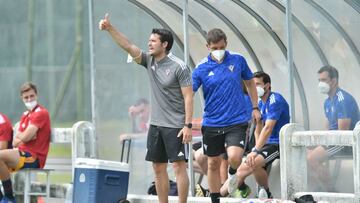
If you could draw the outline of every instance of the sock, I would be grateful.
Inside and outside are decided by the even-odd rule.
[[[232,168],[230,165],[228,172],[229,171],[230,176],[231,175],[235,174],[237,170]]]
[[[12,187],[11,179],[6,179],[8,180],[3,180],[2,183],[4,190],[5,196],[9,198],[10,199],[14,199]]]
[[[0,201],[3,197],[3,193],[1,192],[1,188],[0,190]]]
[[[211,201],[213,203],[220,203],[220,193],[210,193]]]
[[[246,189],[247,186],[244,181],[238,188],[239,190],[243,190]]]
[[[269,198],[273,198],[271,193],[268,187],[267,189],[265,189],[267,193],[268,197]]]

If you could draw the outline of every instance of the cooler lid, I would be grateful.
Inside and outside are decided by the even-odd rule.
[[[107,170],[124,171],[129,171],[129,165],[126,163],[113,161],[96,159],[84,158],[77,158],[75,162],[75,168],[84,168],[103,169]]]

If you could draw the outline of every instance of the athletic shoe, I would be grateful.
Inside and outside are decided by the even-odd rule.
[[[246,198],[251,194],[251,190],[249,186],[248,185],[244,183],[245,185],[245,189],[241,190],[239,189],[241,199],[242,198]]]
[[[7,198],[9,197],[4,196],[1,201],[0,203],[16,203],[16,202],[15,198],[11,199]]]
[[[228,184],[228,192],[232,197],[233,195],[233,193],[235,193],[238,187],[238,184],[236,174],[230,175],[229,173]]]
[[[241,193],[242,192],[238,189],[236,189],[235,192],[234,192],[230,195],[229,196],[229,197],[238,198],[242,198]]]
[[[259,187],[258,196],[258,198],[263,199],[267,199],[268,197],[268,196],[267,192],[264,187]]]
[[[209,197],[209,193],[210,195],[209,191],[204,188],[199,184],[196,184],[195,189],[195,196],[198,197]]]
[[[266,190],[265,188],[260,186],[258,192],[258,193],[255,197],[255,198],[266,199],[273,199],[272,193],[271,193],[269,189]]]

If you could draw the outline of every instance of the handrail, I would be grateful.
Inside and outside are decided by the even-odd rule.
[[[344,199],[350,200],[356,202],[360,202],[360,122],[358,122],[353,131],[336,130],[330,131],[304,131],[304,127],[293,122],[282,127],[280,131],[280,141],[281,185],[282,185],[281,194],[282,199],[293,199],[296,193],[307,191],[307,158],[306,147],[311,146],[325,145],[346,146],[353,146],[353,158],[354,186],[354,194],[338,193],[336,196],[339,200]],[[320,193],[318,198],[323,198]]]

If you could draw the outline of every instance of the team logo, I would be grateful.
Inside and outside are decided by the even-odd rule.
[[[233,72],[234,68],[234,65],[231,65],[227,68],[232,72]]]
[[[167,74],[165,75],[169,75],[170,73],[170,69],[166,69],[165,73]]]
[[[178,153],[178,157],[184,156],[184,155],[181,151]]]
[[[214,75],[213,71],[210,71],[208,75],[209,76],[213,76]]]

